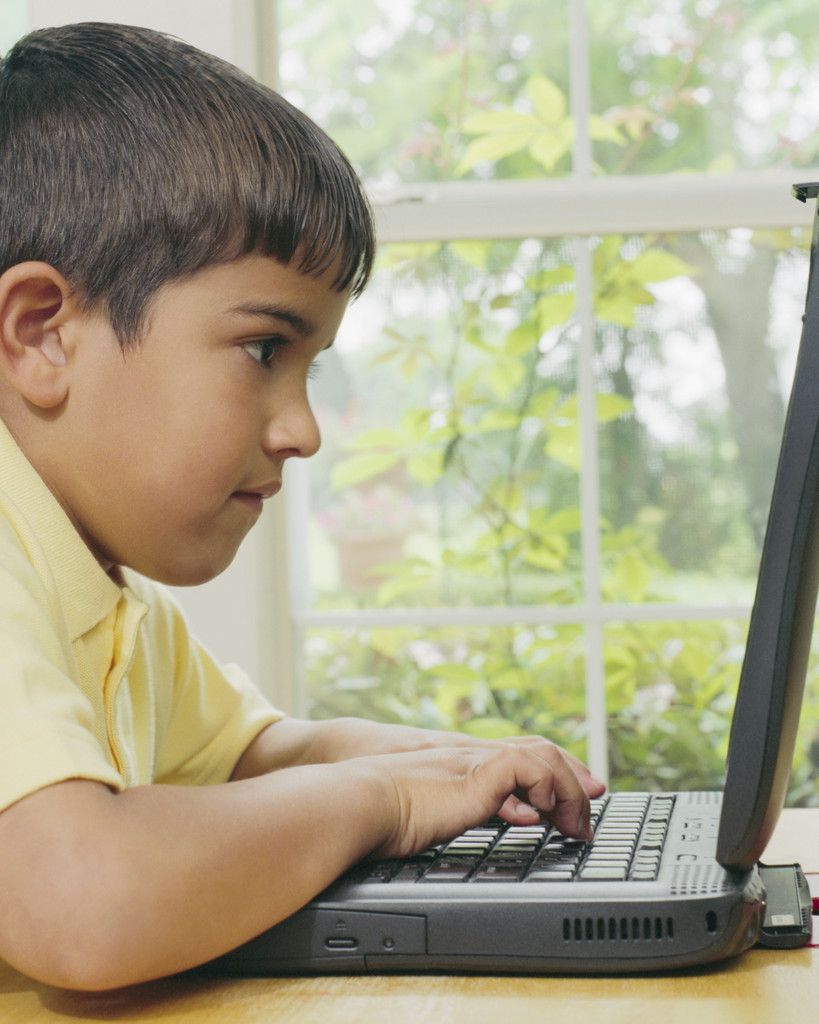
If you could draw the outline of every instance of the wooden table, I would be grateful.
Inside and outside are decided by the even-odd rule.
[[[819,1007],[819,949],[807,948],[790,951],[752,950],[734,961],[696,971],[637,977],[396,976],[235,979],[210,979],[187,975],[104,994],[69,993],[35,983],[0,962],[0,1024],[37,1024],[41,1022],[156,1021],[170,1024],[346,1024],[544,1024],[572,1019],[610,1024],[778,1024],[787,1020],[814,1019]],[[800,861],[807,873],[819,873],[819,810],[786,811],[764,859],[770,863]]]

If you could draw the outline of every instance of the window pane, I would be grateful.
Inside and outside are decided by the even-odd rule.
[[[733,705],[740,674],[748,623],[727,620],[621,624],[606,628],[605,645],[609,748],[612,787],[616,789],[657,790],[719,789],[723,786]],[[819,805],[819,651],[814,641],[788,794],[788,805]]]
[[[28,31],[29,25],[27,0],[4,0],[2,15],[0,19],[0,54],[5,54],[12,45]]]
[[[577,626],[524,628],[511,626],[487,629],[459,627],[436,629],[379,628],[351,630],[311,629],[305,640],[311,718],[356,714],[377,720],[446,729],[459,729],[481,736],[511,735],[515,730],[544,735],[582,757],[586,756],[582,632]]]
[[[593,109],[621,138],[613,141],[601,135],[595,143],[595,159],[606,174],[757,170],[785,164],[804,167],[815,163],[817,150],[816,112],[819,95],[819,55],[812,8],[803,4],[789,4],[776,0],[726,4],[712,0],[700,3],[671,0],[637,0],[626,5],[608,0],[586,0],[590,24]]]
[[[614,624],[605,630],[605,648],[609,751],[612,787],[616,789],[720,789],[724,778],[730,720],[741,666],[747,622],[667,622]]]
[[[618,601],[669,599],[704,602],[751,601],[799,336],[807,276],[807,238],[791,232],[753,232],[739,230],[664,238],[605,238],[594,251],[598,339],[598,385],[612,406],[601,425],[601,501],[605,524],[602,543],[607,557],[606,600]]]
[[[570,603],[579,597],[578,433],[575,388],[576,335],[571,248],[558,241],[477,242],[385,247],[374,284],[354,306],[314,386],[313,401],[323,429],[324,447],[311,465],[313,518],[310,579],[322,607],[476,605]]]
[[[278,6],[281,29],[280,82],[285,95],[314,118],[349,154],[372,186],[455,178],[535,176],[568,171],[571,142],[570,121],[567,114],[568,66],[567,0],[495,0],[491,3],[465,3],[461,0],[354,0],[340,5],[336,0],[282,0]],[[485,137],[479,150],[469,150],[470,143]]]

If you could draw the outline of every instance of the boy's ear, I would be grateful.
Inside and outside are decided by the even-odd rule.
[[[69,352],[67,348],[64,328],[72,306],[71,292],[63,276],[47,263],[27,262],[13,266],[0,276],[0,372],[19,393],[35,406],[46,409],[58,407],[67,396],[69,380]]]

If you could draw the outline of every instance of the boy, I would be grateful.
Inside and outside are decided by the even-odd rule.
[[[217,667],[159,585],[199,584],[222,571],[280,483],[284,461],[316,452],[320,437],[306,398],[306,378],[315,359],[332,343],[348,301],[364,288],[374,253],[371,219],[355,175],[337,149],[307,118],[227,64],[147,30],[105,25],[78,25],[33,33],[14,48],[0,68],[0,788],[0,956],[34,977],[62,986],[101,990],[181,970],[219,955],[289,915],[359,858],[408,854],[498,813],[520,825],[547,816],[569,835],[589,836],[589,798],[603,789],[582,764],[539,737],[496,742],[349,720],[311,724],[283,717],[234,669]]]

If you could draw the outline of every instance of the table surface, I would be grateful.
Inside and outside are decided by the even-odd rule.
[[[506,1024],[514,1013],[515,1024],[565,1019],[570,1011],[581,1021],[596,1019],[611,1024],[661,1020],[663,1024],[743,1024],[800,1018],[819,1004],[819,949],[805,948],[787,951],[752,950],[735,960],[699,970],[637,977],[558,977],[438,975],[391,975],[338,977],[213,979],[184,975],[110,993],[90,994],[66,992],[35,983],[0,962],[0,1023],[5,1024],[37,1024],[41,1022],[160,1021],[170,1024],[314,1024],[365,1024],[382,1021],[391,1024]],[[786,810],[764,858],[767,863],[799,861],[807,873],[819,873],[819,810]]]

